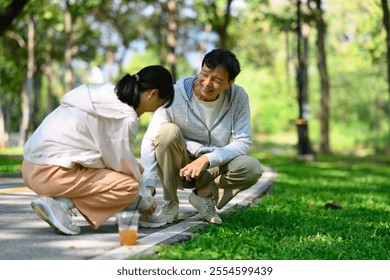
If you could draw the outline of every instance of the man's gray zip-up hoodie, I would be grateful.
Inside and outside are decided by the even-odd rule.
[[[175,95],[173,104],[168,108],[161,107],[155,112],[143,139],[141,149],[141,158],[142,164],[145,169],[143,176],[144,183],[148,186],[155,186],[160,183],[157,174],[157,165],[154,152],[154,138],[161,125],[165,123],[175,123],[180,129],[186,142],[187,149],[191,155],[197,158],[202,155],[206,156],[210,163],[210,167],[219,166],[228,162],[240,155],[246,155],[249,151],[251,143],[250,110],[248,96],[245,90],[240,86],[233,83],[223,94],[227,94],[220,111],[210,131],[203,121],[195,104],[192,87],[198,76],[193,76],[181,79],[174,85]]]

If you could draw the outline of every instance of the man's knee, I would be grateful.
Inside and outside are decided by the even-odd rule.
[[[245,181],[249,182],[251,185],[255,184],[262,174],[262,169],[260,164],[258,160],[252,157],[246,156],[240,156],[235,159],[233,164],[233,168],[237,168],[237,170],[240,170],[240,174],[245,177]]]
[[[257,159],[249,157],[250,164],[249,162],[247,169],[248,167],[248,174],[251,175],[253,181],[255,182],[261,177],[263,172],[259,161]]]
[[[161,146],[165,147],[170,144],[171,144],[176,141],[175,140],[179,139],[181,132],[178,126],[172,123],[166,123],[161,126],[156,135],[155,140],[155,145],[157,146]]]

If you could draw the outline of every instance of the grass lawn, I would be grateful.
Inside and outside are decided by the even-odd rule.
[[[210,225],[195,232],[187,242],[181,244],[163,245],[157,248],[155,255],[144,257],[148,259],[179,259],[254,260],[258,259],[283,260],[390,260],[390,157],[355,157],[337,156],[319,157],[315,162],[299,162],[292,160],[292,156],[279,156],[258,153],[253,155],[262,163],[274,169],[278,174],[273,187],[273,194],[262,197],[260,202],[254,203],[249,207],[220,215],[224,223],[220,226]],[[0,174],[9,173],[20,173],[22,156],[4,155],[0,152]],[[9,154],[18,154],[13,150]]]
[[[23,148],[21,147],[17,147],[13,148],[6,148],[0,149],[0,175],[5,174],[21,173],[21,165],[23,157]]]
[[[314,162],[298,162],[282,156],[263,158],[259,157],[261,162],[277,171],[278,175],[273,188],[273,194],[264,196],[261,201],[243,209],[222,215],[223,222],[221,226],[210,225],[195,232],[189,240],[183,244],[161,245],[150,259],[182,259],[254,260],[258,259],[281,260],[390,260],[390,158],[321,157]]]
[[[5,174],[9,174],[20,173],[21,171],[22,156],[1,155],[0,155],[0,175]]]

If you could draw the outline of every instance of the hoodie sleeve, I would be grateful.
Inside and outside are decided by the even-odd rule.
[[[151,186],[155,188],[159,183],[159,178],[157,172],[157,162],[155,157],[154,148],[154,140],[157,133],[159,129],[162,124],[171,122],[170,118],[167,111],[168,109],[162,107],[156,110],[145,134],[142,141],[141,148],[141,163],[145,170],[143,174],[143,181],[145,186]]]
[[[232,141],[227,145],[222,147],[214,148],[211,152],[209,151],[210,147],[203,147],[198,151],[198,155],[203,154],[209,159],[210,163],[210,167],[218,166],[226,163],[230,161],[236,157],[241,155],[245,155],[249,152],[251,143],[250,109],[248,95],[244,92],[240,92],[246,94],[240,94],[237,92],[233,94],[234,98],[233,102],[231,106],[232,114],[231,124],[232,130]]]

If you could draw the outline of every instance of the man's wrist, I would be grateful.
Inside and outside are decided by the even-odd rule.
[[[208,156],[203,155],[199,158],[202,158],[203,157],[202,161],[204,161],[204,166],[206,169],[209,168],[210,164],[210,162],[208,158],[206,157]]]

